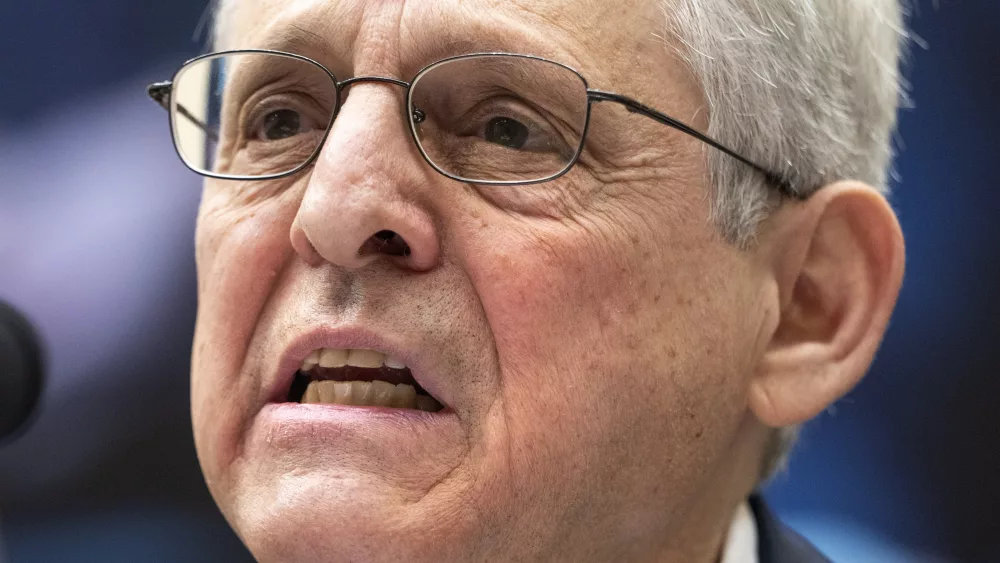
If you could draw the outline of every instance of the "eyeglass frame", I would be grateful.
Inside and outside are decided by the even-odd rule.
[[[341,81],[323,64],[306,56],[277,50],[261,49],[236,49],[204,54],[190,59],[183,63],[170,80],[152,83],[147,88],[147,95],[168,112],[168,119],[175,152],[188,168],[200,175],[217,179],[243,181],[280,179],[296,174],[314,163],[326,141],[342,105],[342,91],[355,83],[372,82],[392,84],[405,88],[404,113],[413,141],[424,160],[437,172],[451,179],[461,182],[492,186],[539,184],[557,179],[570,171],[577,162],[585,147],[592,104],[607,101],[622,105],[628,112],[639,114],[684,133],[732,157],[756,170],[783,196],[795,199],[804,199],[781,174],[772,171],[679,120],[625,95],[590,88],[586,79],[579,71],[565,64],[535,55],[501,52],[480,52],[451,56],[428,64],[419,70],[409,82],[390,77],[374,75],[352,77]],[[431,160],[418,140],[414,118],[408,110],[412,105],[412,86],[424,74],[440,64],[475,57],[513,57],[541,61],[559,66],[575,74],[584,86],[587,97],[587,106],[584,126],[577,149],[573,156],[559,172],[543,178],[533,180],[483,181],[467,179],[447,172]],[[281,173],[259,176],[226,175],[196,169],[187,163],[178,146],[174,125],[175,101],[171,95],[173,86],[181,72],[192,64],[207,59],[240,54],[269,54],[283,56],[313,64],[323,70],[335,85],[336,103],[322,138],[311,156],[293,169]],[[206,124],[198,123],[203,129]]]

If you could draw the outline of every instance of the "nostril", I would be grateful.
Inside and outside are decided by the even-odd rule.
[[[410,248],[404,239],[392,230],[380,230],[373,235],[358,249],[358,255],[361,256],[374,253],[384,254],[392,256],[409,256],[411,252]]]
[[[389,230],[381,230],[373,235],[375,238],[385,242],[389,242],[390,241],[397,236],[393,231]]]

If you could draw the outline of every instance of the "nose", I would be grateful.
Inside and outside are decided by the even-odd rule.
[[[432,180],[411,139],[408,126],[401,115],[399,93],[394,86],[383,84],[358,84],[351,87],[351,94],[343,104],[313,168],[290,233],[292,247],[308,264],[319,265],[325,261],[347,269],[359,269],[376,260],[388,260],[413,271],[425,271],[433,268],[440,258],[439,238],[427,199],[427,185]]]

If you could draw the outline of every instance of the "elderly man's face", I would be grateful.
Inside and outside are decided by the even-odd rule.
[[[693,520],[712,521],[694,544],[714,545],[719,535],[709,499],[739,498],[752,484],[754,458],[734,454],[746,436],[748,381],[763,347],[762,328],[769,317],[759,259],[724,242],[711,222],[703,145],[680,133],[612,106],[595,104],[585,155],[565,177],[535,186],[485,187],[462,184],[435,173],[418,154],[402,115],[402,88],[368,82],[352,86],[315,166],[289,179],[266,182],[208,181],[196,233],[200,304],[193,367],[193,417],[199,455],[211,492],[236,530],[259,559],[274,561],[610,561],[678,550]],[[408,79],[425,64],[453,54],[499,50],[540,55],[576,67],[595,88],[622,92],[703,128],[705,115],[698,87],[658,39],[663,21],[656,2],[507,1],[255,0],[226,13],[227,48],[275,48],[311,56],[342,78],[366,74]],[[446,406],[442,412],[286,403],[293,374],[309,353],[318,348],[376,350],[403,359],[421,385]],[[370,237],[383,229],[400,234],[410,246],[409,256],[372,252]]]

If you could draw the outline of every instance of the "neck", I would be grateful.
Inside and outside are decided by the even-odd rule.
[[[722,456],[708,472],[708,477],[690,504],[690,509],[681,519],[681,528],[669,536],[671,541],[660,550],[658,556],[649,560],[658,563],[717,563],[721,561],[729,528],[739,506],[748,498],[758,483],[761,454],[770,431],[748,413],[727,450],[727,455]]]

